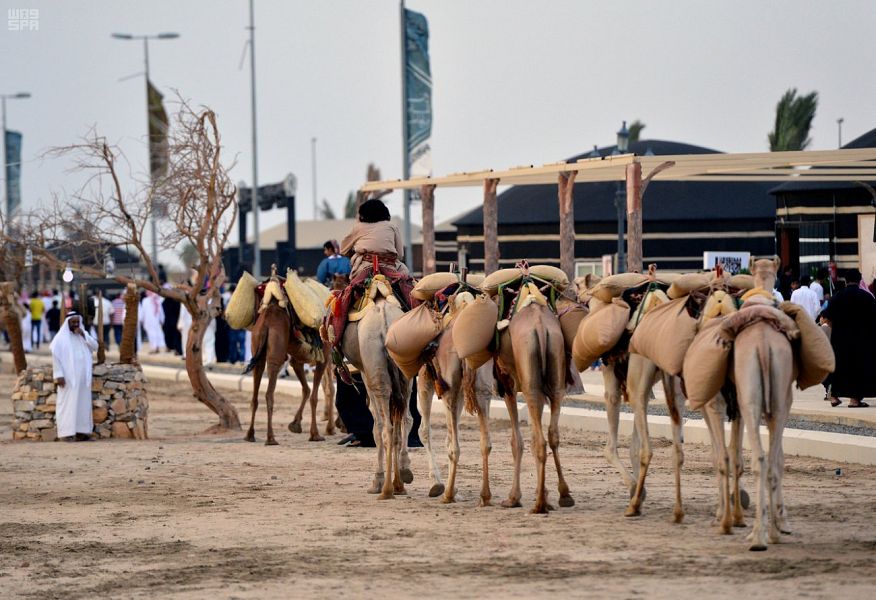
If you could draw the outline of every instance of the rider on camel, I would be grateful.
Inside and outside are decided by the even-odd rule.
[[[404,249],[399,229],[391,220],[389,210],[381,200],[371,199],[361,204],[358,211],[359,222],[354,225],[350,233],[342,240],[340,254],[351,257],[351,279],[355,280],[364,269],[372,269],[374,263],[378,262],[401,274],[408,275],[408,269],[402,261]]]

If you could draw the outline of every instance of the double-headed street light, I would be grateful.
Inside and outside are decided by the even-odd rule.
[[[2,143],[3,151],[3,171],[2,176],[4,179],[8,176],[6,170],[8,162],[8,154],[6,128],[6,99],[26,99],[31,97],[30,92],[19,92],[12,94],[0,94],[0,103],[2,106],[0,122],[2,126],[1,132],[3,137]],[[11,200],[8,196],[8,182],[4,182],[3,189],[3,208],[6,214],[7,228],[12,221],[12,207],[10,204]]]
[[[617,253],[617,273],[623,273],[626,267],[625,262],[625,243],[624,232],[626,201],[626,195],[625,182],[618,182],[616,189],[615,203],[617,211],[617,226],[618,230]],[[617,145],[614,154],[624,154],[628,152],[629,146],[629,131],[626,125],[626,121],[623,121],[621,129],[617,133]]]
[[[172,32],[163,32],[158,34],[146,35],[140,35],[125,33],[112,33],[111,38],[123,40],[143,40],[145,72],[147,107],[147,138],[151,143],[151,137],[149,133],[149,87],[150,83],[149,72],[149,63],[148,42],[150,39],[155,40],[168,40],[180,37],[178,33]],[[158,239],[156,217],[152,213],[150,220],[150,226],[152,238],[152,261],[156,266],[158,263]]]

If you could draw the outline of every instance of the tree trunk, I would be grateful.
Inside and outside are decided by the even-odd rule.
[[[27,362],[23,344],[20,317],[15,305],[15,293],[13,283],[3,283],[0,292],[2,299],[0,299],[0,305],[3,311],[6,330],[10,340],[10,349],[13,356],[15,370],[17,374],[27,369]]]
[[[81,318],[83,329],[88,330],[92,324],[90,317],[89,319],[88,303],[86,295],[87,289],[86,284],[82,283],[79,286],[79,311]]]
[[[484,186],[483,222],[484,234],[484,272],[488,275],[498,270],[499,250],[497,235],[497,191],[498,179],[484,179]]]
[[[97,320],[96,327],[98,339],[97,364],[103,364],[106,362],[104,338],[104,330],[105,326],[103,320],[103,297],[102,290],[98,290],[96,317]]]
[[[642,221],[642,172],[640,163],[636,162],[626,166],[627,215],[628,225],[627,252],[627,271],[641,273],[643,268],[643,251],[642,236],[643,232]]]
[[[434,221],[434,185],[423,185],[421,189],[422,213],[422,244],[423,276],[436,272],[435,238]]]
[[[200,309],[197,314],[192,316],[192,325],[188,335],[185,360],[186,368],[195,398],[205,405],[219,417],[218,426],[210,429],[217,430],[241,430],[239,415],[233,405],[217,392],[209,380],[202,362],[202,343],[210,317],[208,310]],[[181,309],[190,310],[184,303]]]
[[[564,271],[571,281],[575,276],[575,229],[573,189],[577,171],[560,173],[558,179],[558,195],[560,222],[560,268]]]
[[[125,364],[132,364],[136,359],[136,350],[137,330],[139,326],[138,317],[139,300],[136,286],[128,283],[124,299],[126,309],[123,327],[122,340],[120,346],[120,363]]]

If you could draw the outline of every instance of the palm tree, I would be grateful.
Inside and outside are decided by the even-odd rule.
[[[629,133],[629,143],[639,142],[641,132],[646,126],[644,123],[637,119],[631,123],[628,129]]]
[[[322,219],[327,220],[333,220],[337,218],[333,209],[326,199],[324,198],[319,208],[320,215]]]
[[[357,215],[356,193],[351,191],[347,196],[344,207],[344,219],[355,219]]]
[[[812,140],[809,136],[811,125],[815,115],[818,101],[818,94],[814,91],[804,96],[797,96],[796,87],[786,91],[776,107],[776,116],[774,130],[768,134],[770,151],[780,151],[803,150],[809,146]]]

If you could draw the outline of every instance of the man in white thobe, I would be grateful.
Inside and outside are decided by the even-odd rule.
[[[790,299],[790,301],[803,307],[814,321],[820,312],[820,304],[814,291],[807,286],[808,282],[805,277],[802,282],[793,281],[791,285],[793,290]]]
[[[80,315],[71,312],[66,318],[60,330],[51,343],[51,349],[53,360],[53,375],[56,385],[56,424],[58,437],[66,441],[83,441],[91,439],[93,429],[91,391],[92,381],[92,353],[98,349],[98,342],[82,327]]]
[[[151,346],[151,353],[157,353],[166,349],[166,343],[163,329],[164,317],[164,312],[162,304],[162,298],[157,294],[151,291],[147,291],[146,296],[141,302],[139,312],[139,318]]]

